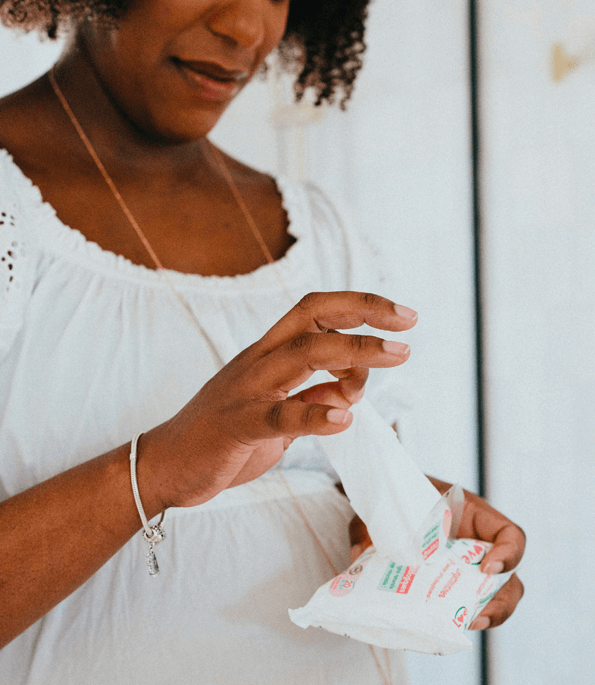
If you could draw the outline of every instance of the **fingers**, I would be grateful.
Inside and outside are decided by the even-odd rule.
[[[509,580],[496,594],[485,609],[481,613],[473,622],[470,627],[471,630],[482,630],[500,625],[509,618],[514,611],[524,593],[524,588],[522,583],[516,574],[513,574]]]
[[[339,382],[329,382],[316,385],[304,390],[292,398],[305,402],[329,405],[347,409],[353,404],[357,403],[363,398],[365,391],[365,383],[370,371],[366,368],[357,367],[332,373],[339,378]]]
[[[411,309],[395,304],[386,298],[368,293],[344,292],[333,292],[329,293],[309,293],[295,307],[270,329],[260,342],[262,352],[266,353],[286,343],[301,332],[317,333],[331,329],[351,329],[367,324],[375,328],[391,331],[404,331],[414,326],[417,320],[417,314]]]
[[[486,501],[476,495],[465,491],[465,497],[466,501],[464,514],[458,533],[458,537],[467,537],[479,539],[493,543],[493,547],[483,560],[481,566],[481,570],[486,573],[499,573],[514,569],[519,563],[524,553],[526,539],[523,530],[509,519],[489,505]]]
[[[290,400],[298,400],[302,402],[327,405],[344,409],[349,409],[353,403],[349,401],[341,391],[338,382],[330,382],[313,386],[302,391],[295,395],[288,398]]]
[[[355,562],[359,557],[364,552],[367,547],[362,544],[357,544],[352,546],[350,552],[350,559],[351,563]]]
[[[294,438],[307,435],[332,435],[347,429],[351,424],[353,416],[347,409],[309,403],[289,399],[275,402],[254,402],[247,404],[243,411],[235,415],[236,428],[241,440],[248,442],[255,442],[283,437]]]
[[[482,562],[481,569],[484,573],[489,573],[493,574],[508,571],[514,569],[520,562],[525,549],[526,540],[525,535],[521,528],[506,518],[505,521],[492,539],[482,538],[488,541],[492,541],[494,545]]]
[[[525,549],[525,534],[521,528],[491,506],[482,498],[465,490],[465,506],[462,519],[456,537],[478,539],[493,543],[493,547],[482,561],[480,568],[484,573],[496,574],[514,569],[519,564]],[[481,630],[500,625],[513,613],[524,592],[523,586],[517,575],[513,574],[509,580],[494,597],[469,628],[473,630]],[[450,487],[447,483],[431,478],[432,482],[442,493]]]
[[[351,545],[365,545],[365,547],[370,546],[372,542],[365,524],[359,516],[355,515],[350,522],[349,527],[349,533]]]
[[[351,404],[355,404],[361,400],[365,393],[365,384],[369,375],[369,369],[364,367],[353,367],[353,368],[331,372],[335,377],[339,378],[339,389],[342,394]]]
[[[351,562],[355,561],[367,548],[373,544],[371,539],[368,533],[367,528],[363,521],[356,515],[351,521],[349,527],[349,534],[352,547],[351,548]]]
[[[355,368],[390,368],[404,363],[409,357],[409,346],[401,343],[385,341],[374,336],[360,335],[347,335],[331,332],[325,334],[305,332],[297,335],[284,344],[260,359],[252,360],[245,374],[245,379],[252,391],[259,394],[268,393],[273,388],[287,393],[303,383],[317,370],[327,370],[344,378],[346,391],[353,399],[362,386],[363,372],[354,371]]]
[[[362,398],[368,368],[387,368],[399,365],[409,358],[409,345],[368,335],[344,335],[333,329],[358,327],[365,323],[391,331],[404,330],[413,326],[417,319],[417,314],[408,308],[395,305],[388,299],[366,293],[337,292],[310,294],[304,298],[261,339],[237,358],[236,370],[241,370],[240,382],[235,387],[246,396],[280,399],[307,380],[317,370],[328,370],[339,379],[338,390],[351,405]]]

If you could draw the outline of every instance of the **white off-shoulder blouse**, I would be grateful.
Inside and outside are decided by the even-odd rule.
[[[202,506],[166,512],[167,541],[157,549],[162,573],[150,579],[144,561],[146,546],[139,533],[85,584],[0,652],[0,682],[12,685],[130,685],[152,683],[163,685],[370,685],[382,682],[365,644],[313,629],[302,630],[290,622],[286,609],[300,606],[333,574],[298,513],[275,469],[255,481],[226,491]],[[129,441],[136,432],[146,430],[173,416],[217,370],[217,362],[159,273],[135,264],[86,240],[80,232],[63,224],[5,150],[0,150],[0,501],[77,464]],[[167,272],[226,362],[261,336],[308,291],[365,290],[391,296],[390,286],[371,250],[316,186],[277,179],[295,242],[277,265],[265,265],[251,273],[230,278]],[[349,557],[348,524],[353,514],[346,499],[334,489],[334,473],[312,437],[295,440],[280,462],[283,472],[336,567],[346,567]],[[399,420],[406,407],[393,372],[376,372],[367,394],[389,421]],[[406,683],[401,653],[392,653],[394,683]]]

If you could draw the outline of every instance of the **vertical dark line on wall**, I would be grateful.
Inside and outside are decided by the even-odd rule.
[[[482,243],[481,147],[480,114],[479,31],[478,0],[469,0],[469,65],[471,124],[472,179],[472,202],[473,224],[475,320],[476,357],[477,455],[478,493],[485,498],[487,489],[486,476],[485,408],[484,381],[483,313],[482,304],[482,295],[483,279],[481,253]],[[488,634],[484,630],[481,634],[480,665],[480,685],[489,685],[489,663]]]
[[[480,128],[479,97],[478,34],[477,0],[469,0],[469,34],[471,130],[472,175],[472,200],[474,247],[475,324],[476,344],[477,408],[478,456],[478,475],[479,495],[486,496],[484,413],[484,392],[483,344],[482,331],[483,326],[482,313],[482,291],[483,279],[481,259],[482,227],[481,216],[482,212],[481,201],[481,151]]]
[[[469,0],[468,7],[469,29],[469,69],[471,120],[472,188],[474,263],[476,360],[477,406],[477,451],[478,489],[481,496],[486,496],[486,470],[484,364],[482,293],[483,279],[481,255],[482,240],[481,169],[480,91],[479,46],[480,39],[478,9],[479,0]],[[481,685],[489,685],[489,667],[488,634],[483,630],[481,637],[480,667],[481,671]]]

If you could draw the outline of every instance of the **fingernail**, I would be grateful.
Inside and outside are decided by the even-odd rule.
[[[486,617],[479,617],[473,621],[468,630],[483,630],[487,629],[490,625],[490,619]]]
[[[383,349],[387,352],[394,355],[399,356],[404,356],[409,353],[410,349],[409,345],[403,343],[392,341],[386,341],[386,339],[383,343]]]
[[[333,408],[328,411],[326,417],[328,422],[335,424],[342,424],[346,423],[349,415],[348,411],[343,409]]]
[[[493,575],[498,574],[502,572],[504,568],[504,563],[501,561],[496,561],[494,562],[490,562],[484,567],[483,571],[484,573]]]
[[[394,309],[397,315],[407,321],[410,322],[417,320],[418,316],[417,312],[405,306],[396,304],[394,305]]]

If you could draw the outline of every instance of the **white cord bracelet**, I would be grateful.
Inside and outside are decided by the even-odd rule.
[[[149,550],[146,556],[146,562],[148,569],[149,575],[153,577],[159,574],[160,570],[154,550],[154,546],[162,542],[166,538],[165,533],[162,523],[166,512],[163,512],[159,521],[156,525],[150,526],[144,512],[139,493],[136,474],[137,447],[139,438],[144,433],[140,432],[133,437],[131,445],[130,460],[131,484],[135,502],[144,529],[142,534],[144,539],[148,544]]]

